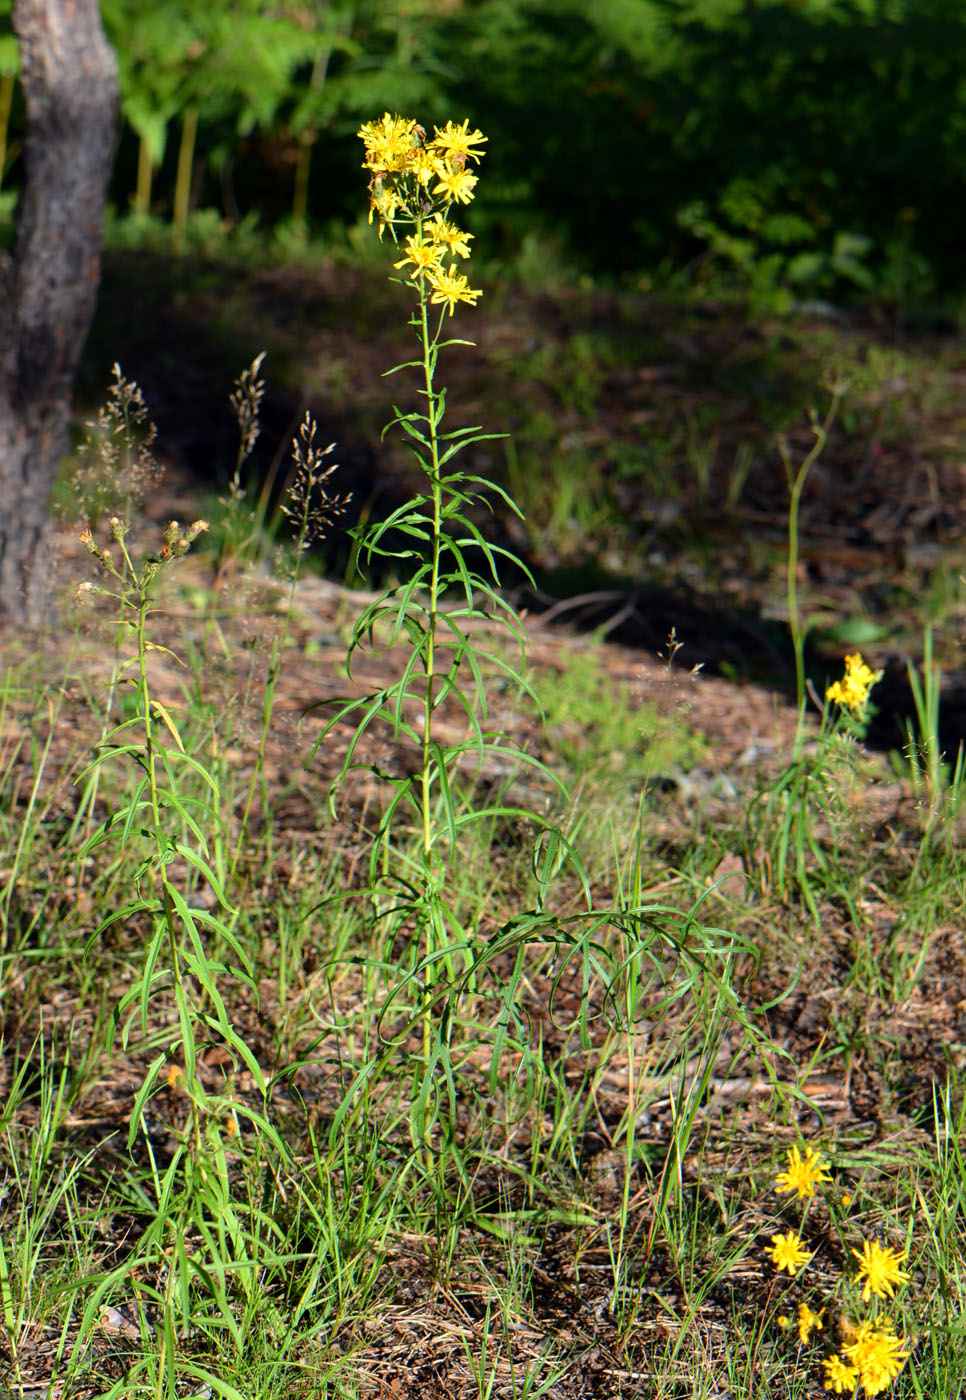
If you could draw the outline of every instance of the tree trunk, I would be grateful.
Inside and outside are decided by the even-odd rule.
[[[72,383],[95,306],[99,277],[102,222],[115,145],[118,86],[116,60],[102,29],[96,0],[14,0],[14,24],[20,43],[22,82],[26,100],[25,181],[18,209],[15,256],[0,266],[0,617],[19,622],[40,620],[46,605],[49,565],[44,548],[50,490],[67,446]]]

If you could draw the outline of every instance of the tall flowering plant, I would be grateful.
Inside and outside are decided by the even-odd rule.
[[[469,342],[443,338],[447,321],[459,305],[474,306],[481,295],[459,268],[469,259],[472,237],[455,222],[453,211],[472,202],[485,137],[465,120],[435,128],[433,137],[414,119],[387,114],[360,127],[369,181],[369,216],[383,239],[387,230],[401,255],[394,260],[395,278],[410,294],[419,357],[393,369],[417,371],[421,406],[410,412],[397,407],[388,428],[400,427],[408,438],[425,484],[420,492],[382,521],[357,527],[358,558],[363,570],[384,558],[400,581],[376,596],[357,619],[346,655],[350,674],[358,653],[375,644],[408,649],[395,680],[366,695],[339,700],[315,747],[346,718],[355,725],[339,780],[345,782],[354,768],[367,766],[390,791],[371,842],[368,895],[404,978],[394,995],[409,1001],[411,1022],[422,1026],[424,1071],[446,1065],[452,1000],[475,982],[491,953],[472,931],[465,929],[452,891],[459,847],[472,823],[530,815],[506,804],[511,778],[524,764],[547,771],[488,720],[487,674],[525,690],[519,671],[489,639],[501,626],[522,649],[525,645],[521,619],[499,589],[501,564],[524,565],[485,537],[476,521],[494,492],[519,515],[502,488],[458,468],[454,460],[463,447],[496,436],[471,427],[444,430],[447,391],[436,384],[440,350]],[[408,740],[419,754],[408,773],[391,773],[360,761],[362,735],[375,723],[388,724],[394,740]],[[505,776],[479,806],[467,785],[484,767]],[[414,1097],[417,1134],[424,1137],[430,1117],[428,1074]],[[433,1047],[432,1010],[439,1009],[439,1035]],[[463,737],[454,737],[453,716],[461,716]],[[444,737],[441,707],[450,711]]]

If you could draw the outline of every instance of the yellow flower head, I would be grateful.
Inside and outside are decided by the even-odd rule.
[[[408,163],[408,170],[416,179],[421,186],[428,186],[432,180],[442,174],[445,170],[443,163],[435,156],[433,152],[423,147],[416,147],[411,151]]]
[[[910,1353],[906,1339],[896,1335],[889,1319],[880,1319],[878,1326],[866,1319],[857,1326],[853,1339],[843,1345],[842,1351],[849,1365],[857,1369],[865,1395],[873,1396],[888,1388],[900,1373]]]
[[[909,1276],[901,1270],[900,1266],[906,1259],[906,1252],[883,1248],[877,1241],[863,1241],[862,1251],[852,1249],[853,1256],[859,1261],[858,1278],[863,1281],[862,1301],[868,1303],[873,1294],[876,1298],[893,1297],[895,1288],[907,1282]]]
[[[823,1324],[821,1320],[825,1309],[821,1309],[817,1312],[812,1311],[806,1303],[800,1303],[798,1309],[797,1319],[799,1337],[802,1344],[806,1344],[809,1340],[810,1335],[813,1330],[822,1330]]]
[[[827,1160],[812,1148],[806,1147],[804,1158],[796,1145],[787,1151],[788,1168],[776,1177],[774,1189],[778,1192],[796,1192],[800,1201],[814,1196],[816,1186],[830,1180]]]
[[[472,200],[474,188],[479,178],[468,171],[447,163],[439,172],[439,182],[432,191],[436,195],[443,195],[447,200],[467,204]]]
[[[403,171],[408,168],[421,145],[420,129],[414,119],[392,116],[387,111],[380,120],[363,124],[357,135],[363,140],[365,148],[365,167],[371,170],[386,173]]]
[[[857,1369],[842,1362],[838,1355],[834,1355],[823,1362],[826,1374],[824,1389],[840,1394],[847,1392],[852,1392],[856,1389],[859,1379],[859,1373]]]
[[[447,304],[451,316],[456,305],[460,301],[474,306],[476,301],[483,293],[479,290],[469,288],[467,277],[457,271],[454,263],[446,272],[439,266],[431,268],[427,271],[427,281],[432,289],[431,302],[435,304]]]
[[[457,125],[449,120],[442,129],[435,127],[436,136],[432,144],[438,151],[457,158],[454,164],[461,158],[465,161],[467,157],[478,163],[482,153],[472,149],[488,140],[479,130],[468,131],[468,119]]]
[[[792,1277],[809,1262],[813,1255],[803,1247],[801,1239],[795,1232],[789,1232],[772,1236],[772,1247],[770,1254],[772,1261],[779,1270],[786,1269]]]
[[[435,242],[426,242],[417,237],[409,236],[406,240],[406,254],[404,258],[394,264],[395,269],[399,269],[411,263],[417,275],[421,274],[430,269],[438,269],[442,253],[440,248]]]
[[[462,231],[455,225],[447,221],[442,214],[436,214],[426,230],[430,238],[436,243],[445,247],[450,254],[467,259],[470,255],[469,241],[474,237]]]
[[[863,660],[859,653],[852,653],[845,656],[845,674],[842,680],[831,683],[826,692],[826,699],[852,711],[857,714],[863,715],[871,689],[882,677],[882,670],[873,672]]]

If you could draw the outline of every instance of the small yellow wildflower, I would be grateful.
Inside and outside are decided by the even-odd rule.
[[[475,236],[463,232],[455,225],[447,221],[441,214],[437,214],[427,229],[427,233],[434,242],[444,246],[451,254],[467,259],[470,255],[469,241]]]
[[[852,1253],[859,1262],[858,1278],[863,1281],[862,1300],[867,1304],[872,1296],[879,1298],[894,1297],[895,1287],[907,1282],[909,1276],[899,1268],[907,1257],[905,1252],[884,1248],[877,1242],[863,1241],[862,1251],[852,1249]]]
[[[813,1330],[822,1330],[823,1325],[822,1320],[824,1309],[814,1313],[806,1303],[799,1304],[797,1317],[799,1338],[802,1344],[806,1344],[809,1340],[810,1335]]]
[[[410,163],[414,151],[420,144],[419,129],[414,119],[392,116],[387,111],[379,121],[364,123],[357,133],[364,143],[366,158],[364,164],[366,168],[379,172],[399,172],[405,170]]]
[[[432,290],[431,303],[436,304],[448,303],[450,316],[458,302],[464,302],[472,306],[481,295],[482,291],[469,288],[467,277],[457,272],[454,264],[445,272],[441,267],[431,268],[427,271],[427,280]]]
[[[852,1196],[848,1194],[842,1194],[840,1202],[841,1206],[846,1209],[852,1204]]]
[[[447,122],[444,128],[435,128],[436,135],[433,144],[437,150],[450,153],[454,156],[472,159],[478,163],[482,154],[472,148],[488,141],[479,130],[468,131],[468,119],[457,125],[451,121]]]
[[[873,672],[863,660],[860,653],[852,653],[845,656],[845,674],[842,680],[831,683],[826,692],[826,699],[861,715],[864,711],[872,687],[881,679],[882,671]]]
[[[896,1335],[889,1319],[881,1319],[877,1328],[871,1320],[862,1321],[856,1329],[854,1339],[841,1348],[850,1366],[857,1368],[865,1394],[873,1397],[889,1387],[902,1370],[910,1353],[905,1338]]]
[[[796,1192],[800,1201],[814,1196],[816,1186],[830,1180],[827,1160],[812,1148],[807,1147],[803,1158],[797,1144],[787,1151],[788,1169],[779,1173],[775,1182],[775,1190],[779,1192]]]
[[[416,273],[420,274],[432,268],[438,268],[442,253],[440,247],[432,242],[427,242],[417,237],[408,236],[406,240],[406,256],[393,265],[398,270],[411,262]]]
[[[421,186],[428,186],[431,180],[442,174],[445,168],[436,156],[430,151],[422,147],[415,147],[410,155],[407,168]]]
[[[854,1391],[858,1383],[859,1375],[858,1368],[844,1364],[838,1355],[834,1355],[823,1362],[826,1375],[824,1388],[837,1394]]]
[[[803,1247],[801,1239],[796,1233],[790,1231],[771,1237],[773,1247],[770,1253],[772,1261],[779,1270],[786,1269],[792,1277],[809,1262],[813,1255]]]
[[[473,190],[479,178],[468,171],[462,169],[445,166],[439,173],[439,181],[432,193],[445,195],[448,200],[467,204],[473,199]]]
[[[791,1326],[791,1320],[787,1315],[783,1314],[776,1317],[777,1324],[780,1330],[785,1331],[789,1330]]]

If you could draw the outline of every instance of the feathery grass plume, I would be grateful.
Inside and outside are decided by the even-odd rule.
[[[260,371],[266,355],[264,351],[258,354],[247,369],[240,374],[228,399],[239,427],[239,445],[234,476],[235,481],[244,462],[250,455],[260,434],[260,410],[265,391],[265,382],[261,377]]]
[[[154,456],[153,447],[158,432],[138,383],[124,377],[119,365],[115,362],[106,402],[99,410],[94,420],[87,423],[85,437],[78,451],[78,462],[70,477],[73,509],[90,523],[95,523],[109,510],[129,522],[135,508],[143,503],[162,477],[164,469]]]
[[[216,590],[220,590],[227,582],[234,579],[239,559],[248,553],[259,535],[264,519],[271,482],[266,480],[257,505],[252,505],[242,480],[243,469],[261,433],[261,407],[265,392],[265,382],[260,373],[267,352],[260,352],[235,381],[229,397],[229,403],[236,420],[239,436],[234,469],[225,494],[219,498],[224,510],[221,520],[222,533]]]
[[[295,470],[285,499],[279,509],[293,526],[297,554],[301,554],[313,543],[323,539],[334,521],[345,509],[350,497],[348,493],[335,495],[325,485],[338,466],[335,462],[326,464],[325,460],[335,449],[334,441],[324,448],[316,446],[317,423],[307,411],[297,433],[292,442],[292,453]]]

